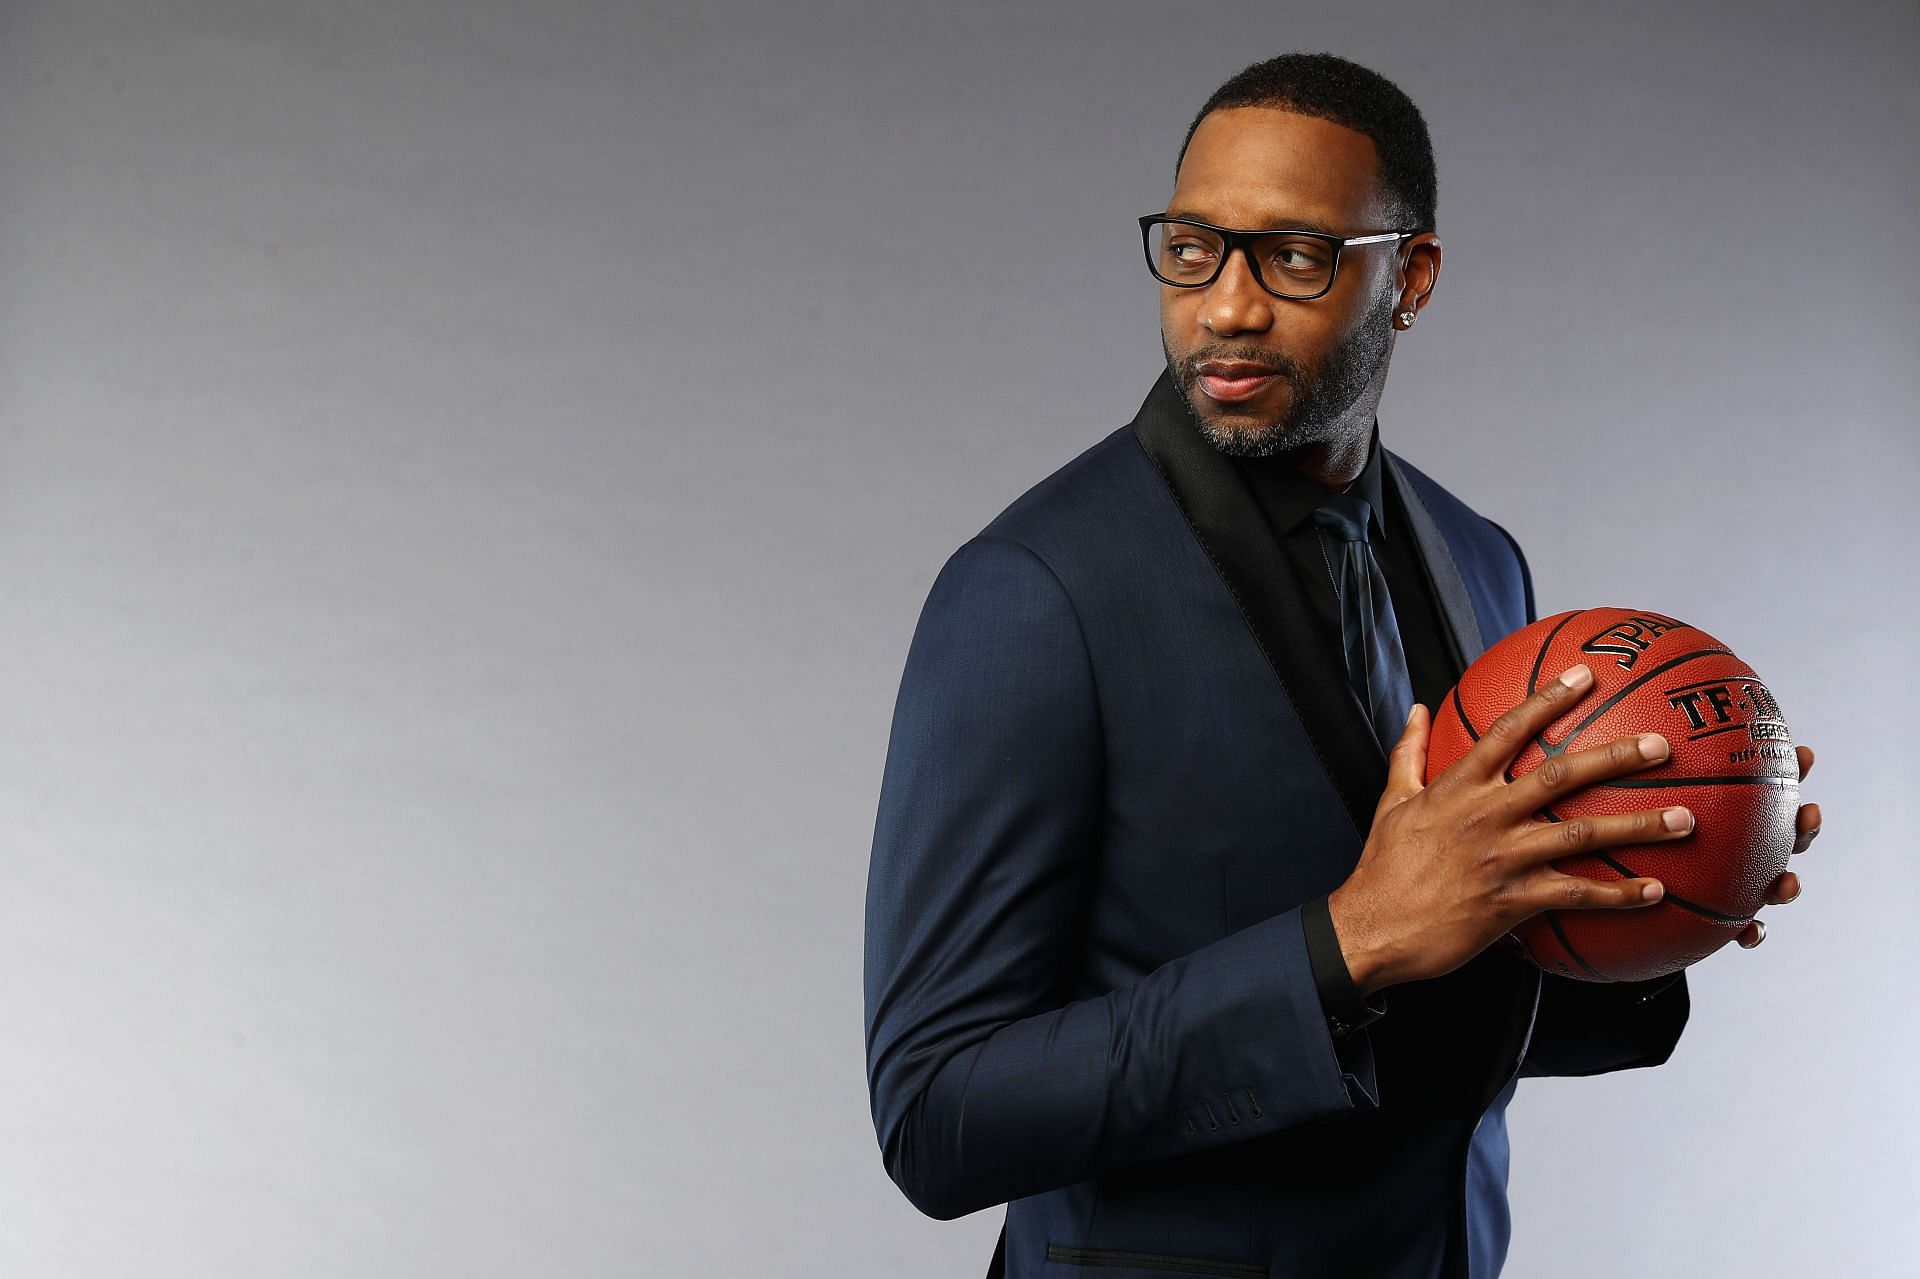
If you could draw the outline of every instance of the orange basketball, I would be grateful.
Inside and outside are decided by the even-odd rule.
[[[1548,972],[1588,981],[1641,981],[1677,971],[1703,958],[1739,934],[1759,909],[1769,885],[1788,867],[1799,800],[1799,769],[1791,733],[1772,694],[1749,667],[1716,638],[1670,616],[1623,608],[1594,608],[1546,617],[1501,640],[1475,661],[1435,713],[1427,763],[1428,782],[1463,755],[1496,717],[1578,662],[1590,666],[1596,681],[1568,712],[1525,747],[1508,767],[1508,781],[1525,775],[1553,754],[1599,746],[1621,736],[1659,731],[1671,745],[1670,759],[1578,790],[1535,816],[1543,822],[1684,804],[1696,817],[1692,834],[1665,842],[1607,848],[1554,861],[1556,870],[1599,880],[1650,877],[1661,880],[1666,894],[1652,906],[1631,909],[1549,910],[1523,921],[1499,943]]]

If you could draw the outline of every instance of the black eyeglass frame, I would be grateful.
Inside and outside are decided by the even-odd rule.
[[[1278,228],[1266,230],[1240,230],[1213,225],[1195,219],[1160,215],[1143,215],[1138,220],[1141,229],[1143,250],[1151,274],[1158,282],[1177,288],[1206,288],[1216,280],[1237,247],[1241,249],[1252,275],[1264,290],[1285,300],[1312,300],[1325,296],[1335,283],[1342,250],[1347,247],[1399,241],[1423,233],[1417,229],[1348,237],[1294,228]],[[1265,281],[1254,255],[1247,250],[1254,239],[1277,234],[1315,239],[1328,245],[1332,257],[1327,284],[1317,292],[1304,295],[1280,293]],[[1157,271],[1152,241],[1152,227],[1169,223],[1203,228],[1221,237],[1223,250],[1211,275],[1204,281],[1184,282],[1167,280]]]

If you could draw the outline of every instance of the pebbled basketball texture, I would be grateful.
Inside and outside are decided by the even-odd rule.
[[[1680,620],[1653,612],[1611,607],[1569,611],[1542,619],[1499,641],[1474,662],[1435,714],[1426,767],[1429,783],[1467,751],[1494,719],[1571,666],[1585,661],[1596,681],[1569,712],[1522,749],[1508,767],[1508,781],[1524,776],[1554,754],[1601,746],[1619,737],[1659,731],[1672,746],[1669,760],[1578,790],[1535,816],[1544,821],[1683,805],[1695,814],[1695,830],[1680,839],[1569,856],[1552,863],[1560,871],[1604,881],[1643,876],[1660,879],[1666,895],[1648,907],[1550,910],[1525,920],[1498,943],[1548,972],[1595,982],[1648,980],[1693,964],[1738,935],[1761,906],[1768,886],[1788,867],[1799,800],[1799,767],[1790,732],[1775,699],[1750,666],[1712,636]]]

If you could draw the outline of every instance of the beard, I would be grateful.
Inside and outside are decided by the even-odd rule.
[[[1383,368],[1391,351],[1393,293],[1384,289],[1375,296],[1354,332],[1315,370],[1308,370],[1289,356],[1263,348],[1226,343],[1199,349],[1176,361],[1161,334],[1170,374],[1201,434],[1217,451],[1237,457],[1263,458],[1314,444],[1335,444],[1347,439],[1353,429],[1342,421]],[[1206,359],[1242,360],[1273,368],[1289,387],[1287,408],[1278,419],[1247,425],[1228,425],[1209,416],[1196,405],[1211,402],[1197,389],[1197,364]]]

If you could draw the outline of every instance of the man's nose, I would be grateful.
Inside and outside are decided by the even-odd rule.
[[[1201,308],[1203,321],[1215,336],[1249,330],[1259,331],[1270,327],[1273,318],[1272,297],[1255,278],[1244,249],[1236,247],[1228,256],[1215,280],[1207,287]]]

